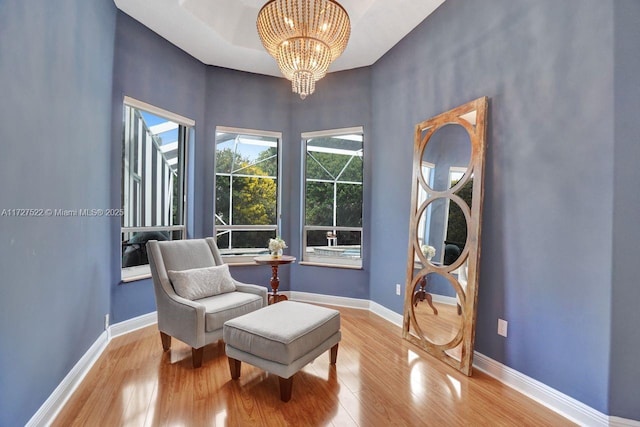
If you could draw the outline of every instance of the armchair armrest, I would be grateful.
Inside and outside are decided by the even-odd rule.
[[[262,286],[240,282],[234,279],[237,291],[242,292],[255,294],[261,296],[263,299],[263,307],[266,307],[268,304],[268,293],[266,288]]]
[[[205,306],[198,302],[189,300],[181,297],[174,293],[170,294],[165,293],[164,295],[157,298],[158,324],[159,329],[167,334],[177,338],[195,348],[199,348],[205,345],[204,333],[205,323],[205,315],[206,311]]]

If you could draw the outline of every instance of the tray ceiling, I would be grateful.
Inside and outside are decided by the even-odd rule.
[[[264,51],[256,31],[256,17],[265,0],[113,0],[118,8],[184,51],[206,64],[267,75],[281,76],[274,59]],[[367,66],[374,63],[446,0],[340,0],[341,5],[348,11],[351,20],[352,32],[349,44],[343,55],[332,64],[329,71],[337,71]]]

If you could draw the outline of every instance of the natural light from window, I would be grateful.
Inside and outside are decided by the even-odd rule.
[[[303,244],[303,263],[343,267],[362,268],[362,217],[363,195],[363,156],[364,140],[362,127],[327,131],[302,133],[304,148],[304,223],[302,240]]]
[[[281,133],[222,127],[216,127],[215,189],[215,212],[214,224],[217,243],[226,263],[243,262],[251,262],[254,256],[268,253],[268,240],[278,235],[279,223],[279,146],[281,138]]]
[[[190,130],[194,125],[193,121],[126,97],[124,107],[124,127],[122,167],[122,279],[126,281],[150,276],[145,243],[150,240],[173,240],[185,238],[185,196],[186,192],[185,175],[185,154]]]

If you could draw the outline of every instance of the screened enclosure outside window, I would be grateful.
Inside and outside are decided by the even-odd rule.
[[[129,98],[125,98],[124,111],[124,128],[122,166],[122,206],[123,210],[121,234],[122,242],[122,279],[126,281],[150,275],[145,243],[150,240],[173,240],[185,238],[185,156],[188,137],[194,122],[188,119]]]
[[[215,185],[215,210],[214,227],[218,246],[227,263],[252,261],[253,256],[268,253],[268,240],[279,235],[279,202],[280,198],[278,173],[279,169],[279,146],[281,138],[281,133],[221,127],[216,127]]]
[[[330,131],[302,133],[304,148],[304,223],[302,240],[303,254],[303,262],[324,265],[330,265],[361,268],[363,192],[363,127],[358,127]]]

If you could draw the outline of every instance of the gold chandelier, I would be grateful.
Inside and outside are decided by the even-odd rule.
[[[263,45],[269,54],[275,58],[283,75],[292,82],[292,90],[303,99],[315,91],[315,82],[326,75],[329,65],[342,54],[347,45],[350,35],[350,20],[346,11],[336,0],[269,0],[258,13],[257,30]]]

